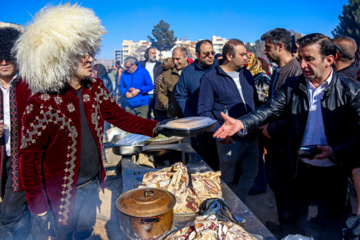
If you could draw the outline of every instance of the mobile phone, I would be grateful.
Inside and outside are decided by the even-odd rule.
[[[320,151],[322,150],[318,149],[317,145],[310,145],[306,146],[302,146],[298,151],[298,156],[301,158],[306,158],[313,159],[315,155],[316,155],[322,152]]]

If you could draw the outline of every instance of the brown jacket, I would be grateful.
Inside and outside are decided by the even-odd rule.
[[[169,118],[180,117],[178,118],[183,117],[183,116],[177,103],[175,97],[175,85],[177,84],[180,75],[178,70],[174,67],[164,72],[163,71],[162,77],[159,82],[159,88],[157,94],[157,96],[162,105],[167,111],[167,115]]]
[[[295,57],[284,66],[282,68],[279,73],[279,75],[275,83],[275,86],[273,87],[274,83],[275,71],[273,74],[271,78],[269,89],[269,98],[284,84],[287,78],[301,75],[302,73],[299,62],[298,62],[296,58]],[[274,88],[274,92],[273,90]]]

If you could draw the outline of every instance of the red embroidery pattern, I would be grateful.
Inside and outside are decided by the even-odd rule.
[[[17,158],[18,154],[17,150],[18,130],[17,112],[16,97],[16,84],[18,81],[18,79],[12,82],[14,83],[10,85],[10,123],[11,129],[10,133],[11,133],[10,137],[11,151],[11,162],[12,182],[12,186],[14,191],[18,191],[19,189],[18,168],[18,160]]]

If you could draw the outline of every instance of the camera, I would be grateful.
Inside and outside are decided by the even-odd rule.
[[[315,155],[316,155],[322,152],[320,151],[322,150],[318,149],[317,145],[307,145],[309,146],[304,146],[299,149],[298,151],[298,155],[300,158],[304,158],[313,159]]]

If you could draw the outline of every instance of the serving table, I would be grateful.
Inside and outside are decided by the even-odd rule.
[[[248,208],[226,184],[221,180],[221,187],[224,200],[231,209],[233,214],[246,220],[242,227],[251,234],[259,235],[266,240],[273,240],[277,239],[273,235]],[[139,165],[132,161],[131,157],[123,157],[121,161],[121,167],[123,182],[123,192],[131,190],[137,185],[141,184],[142,177],[149,172],[154,172],[160,169],[158,169]],[[172,150],[180,151],[187,154],[189,159],[188,163],[183,162],[187,168],[189,173],[213,171],[206,162],[202,160],[200,156],[196,152],[188,143],[182,143],[178,144],[172,144],[162,145],[146,146],[149,148],[165,148]],[[178,219],[175,215],[174,225],[181,227],[185,224],[184,219]]]

